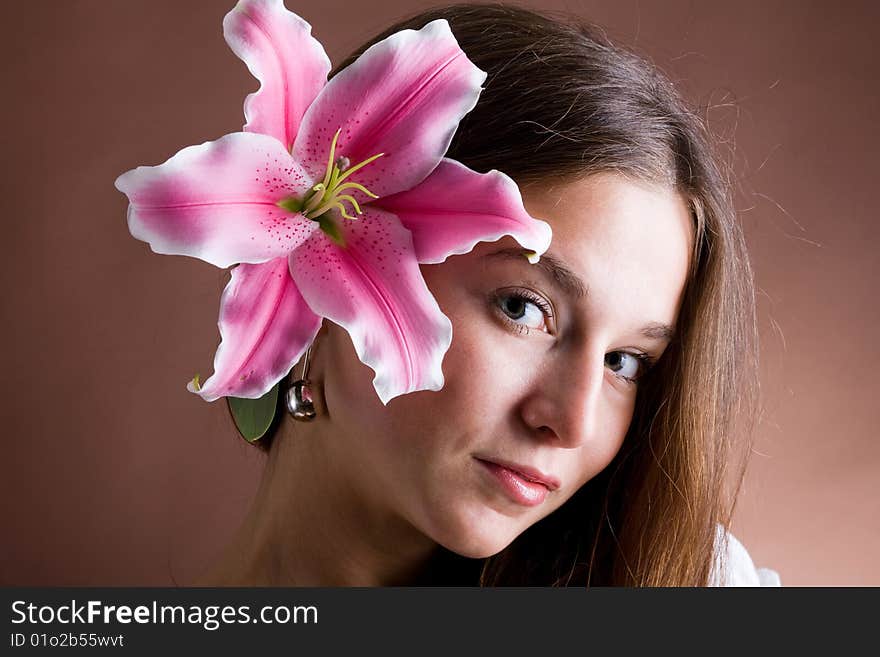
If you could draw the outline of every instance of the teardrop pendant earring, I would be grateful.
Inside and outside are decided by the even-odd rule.
[[[286,403],[288,411],[296,421],[309,422],[315,419],[316,413],[310,388],[311,383],[308,379],[310,360],[312,345],[310,345],[305,354],[302,374],[300,378],[295,381],[288,390],[286,396]]]

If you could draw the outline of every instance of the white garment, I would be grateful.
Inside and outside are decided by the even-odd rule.
[[[738,539],[719,525],[716,540],[716,556],[712,571],[710,575],[709,585],[719,587],[754,587],[765,586],[776,587],[781,586],[780,576],[776,571],[768,568],[756,568],[747,550]]]

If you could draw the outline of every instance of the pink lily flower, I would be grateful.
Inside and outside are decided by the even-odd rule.
[[[236,265],[222,297],[219,323],[221,342],[214,359],[214,374],[200,387],[196,379],[187,387],[209,401],[226,396],[258,399],[286,375],[311,343],[325,317],[348,330],[359,358],[375,371],[374,386],[383,403],[409,392],[443,387],[442,360],[451,342],[452,328],[423,280],[418,263],[439,263],[450,255],[469,252],[476,243],[511,235],[536,258],[550,246],[550,226],[527,215],[515,182],[498,171],[479,174],[444,156],[461,118],[475,106],[486,74],[469,62],[443,19],[417,30],[400,31],[372,47],[329,82],[330,62],[308,23],[285,8],[282,0],[242,0],[223,20],[225,40],[262,85],[245,100],[245,130],[182,150],[159,166],[137,168],[119,176],[115,186],[129,197],[128,223],[132,236],[149,243],[155,253],[194,256],[221,268]]]

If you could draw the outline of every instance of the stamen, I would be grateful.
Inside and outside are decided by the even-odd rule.
[[[346,200],[351,203],[358,215],[363,213],[359,206],[357,200],[353,196],[349,195],[338,195],[336,199],[342,200]]]
[[[303,207],[302,214],[306,215],[320,205],[324,197],[323,193],[325,188],[323,184],[319,183],[312,188],[312,194],[304,205]]]
[[[335,189],[338,183],[338,179],[340,174],[340,171],[336,165],[334,165],[330,178],[330,182],[328,188],[331,190]]]
[[[357,220],[357,217],[349,215],[346,211],[345,207],[340,203],[334,203],[334,207],[338,208],[341,215],[345,218],[351,220]]]
[[[329,184],[334,166],[334,158],[337,141],[342,129],[340,127],[336,132],[331,143],[330,153],[329,155],[326,173],[323,182],[324,187],[327,188]]]
[[[374,161],[380,157],[384,156],[384,153],[378,153],[350,168],[346,170],[344,174],[339,177],[338,182],[340,182],[355,172],[369,164]]]
[[[333,207],[343,208],[340,200],[348,200],[353,206],[358,214],[363,214],[355,198],[349,195],[335,195],[326,203],[322,205],[313,212],[313,216],[319,216]],[[343,211],[343,216],[350,219],[358,219],[344,213]]]
[[[349,204],[358,216],[363,214],[357,199],[350,194],[342,194],[347,190],[356,190],[373,199],[380,198],[360,183],[352,182],[342,182],[348,177],[384,155],[384,152],[374,155],[352,166],[349,158],[343,155],[336,157],[336,150],[341,127],[335,134],[331,142],[327,165],[323,181],[313,186],[303,198],[291,197],[278,202],[279,206],[291,212],[299,212],[302,216],[320,222],[322,230],[339,243],[341,236],[338,232],[338,227],[330,221],[325,222],[320,218],[331,209],[337,209],[342,217],[355,221],[358,217],[351,215],[345,203]]]
[[[375,199],[379,198],[379,196],[371,192],[367,188],[360,184],[352,182],[348,182],[336,187],[337,191],[341,191],[347,189],[354,188],[368,196]]]

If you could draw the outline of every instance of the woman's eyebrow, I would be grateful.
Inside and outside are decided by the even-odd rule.
[[[653,322],[643,327],[640,331],[645,337],[656,340],[660,340],[671,341],[675,333],[675,328],[665,323]]]
[[[581,298],[587,295],[588,289],[583,280],[570,268],[562,261],[546,252],[535,265],[529,265],[540,269],[557,283],[565,291],[575,298]],[[491,253],[486,257],[498,257],[520,261],[525,259],[525,250],[511,246]]]
[[[565,291],[578,300],[588,295],[588,286],[584,283],[583,279],[562,261],[550,253],[546,253],[541,256],[539,261],[531,266],[538,267],[550,277]],[[642,335],[653,340],[671,341],[675,334],[675,327],[661,322],[652,322],[638,330]],[[526,252],[522,249],[514,247],[509,247],[490,253],[485,257],[498,257],[507,259],[524,260]]]

